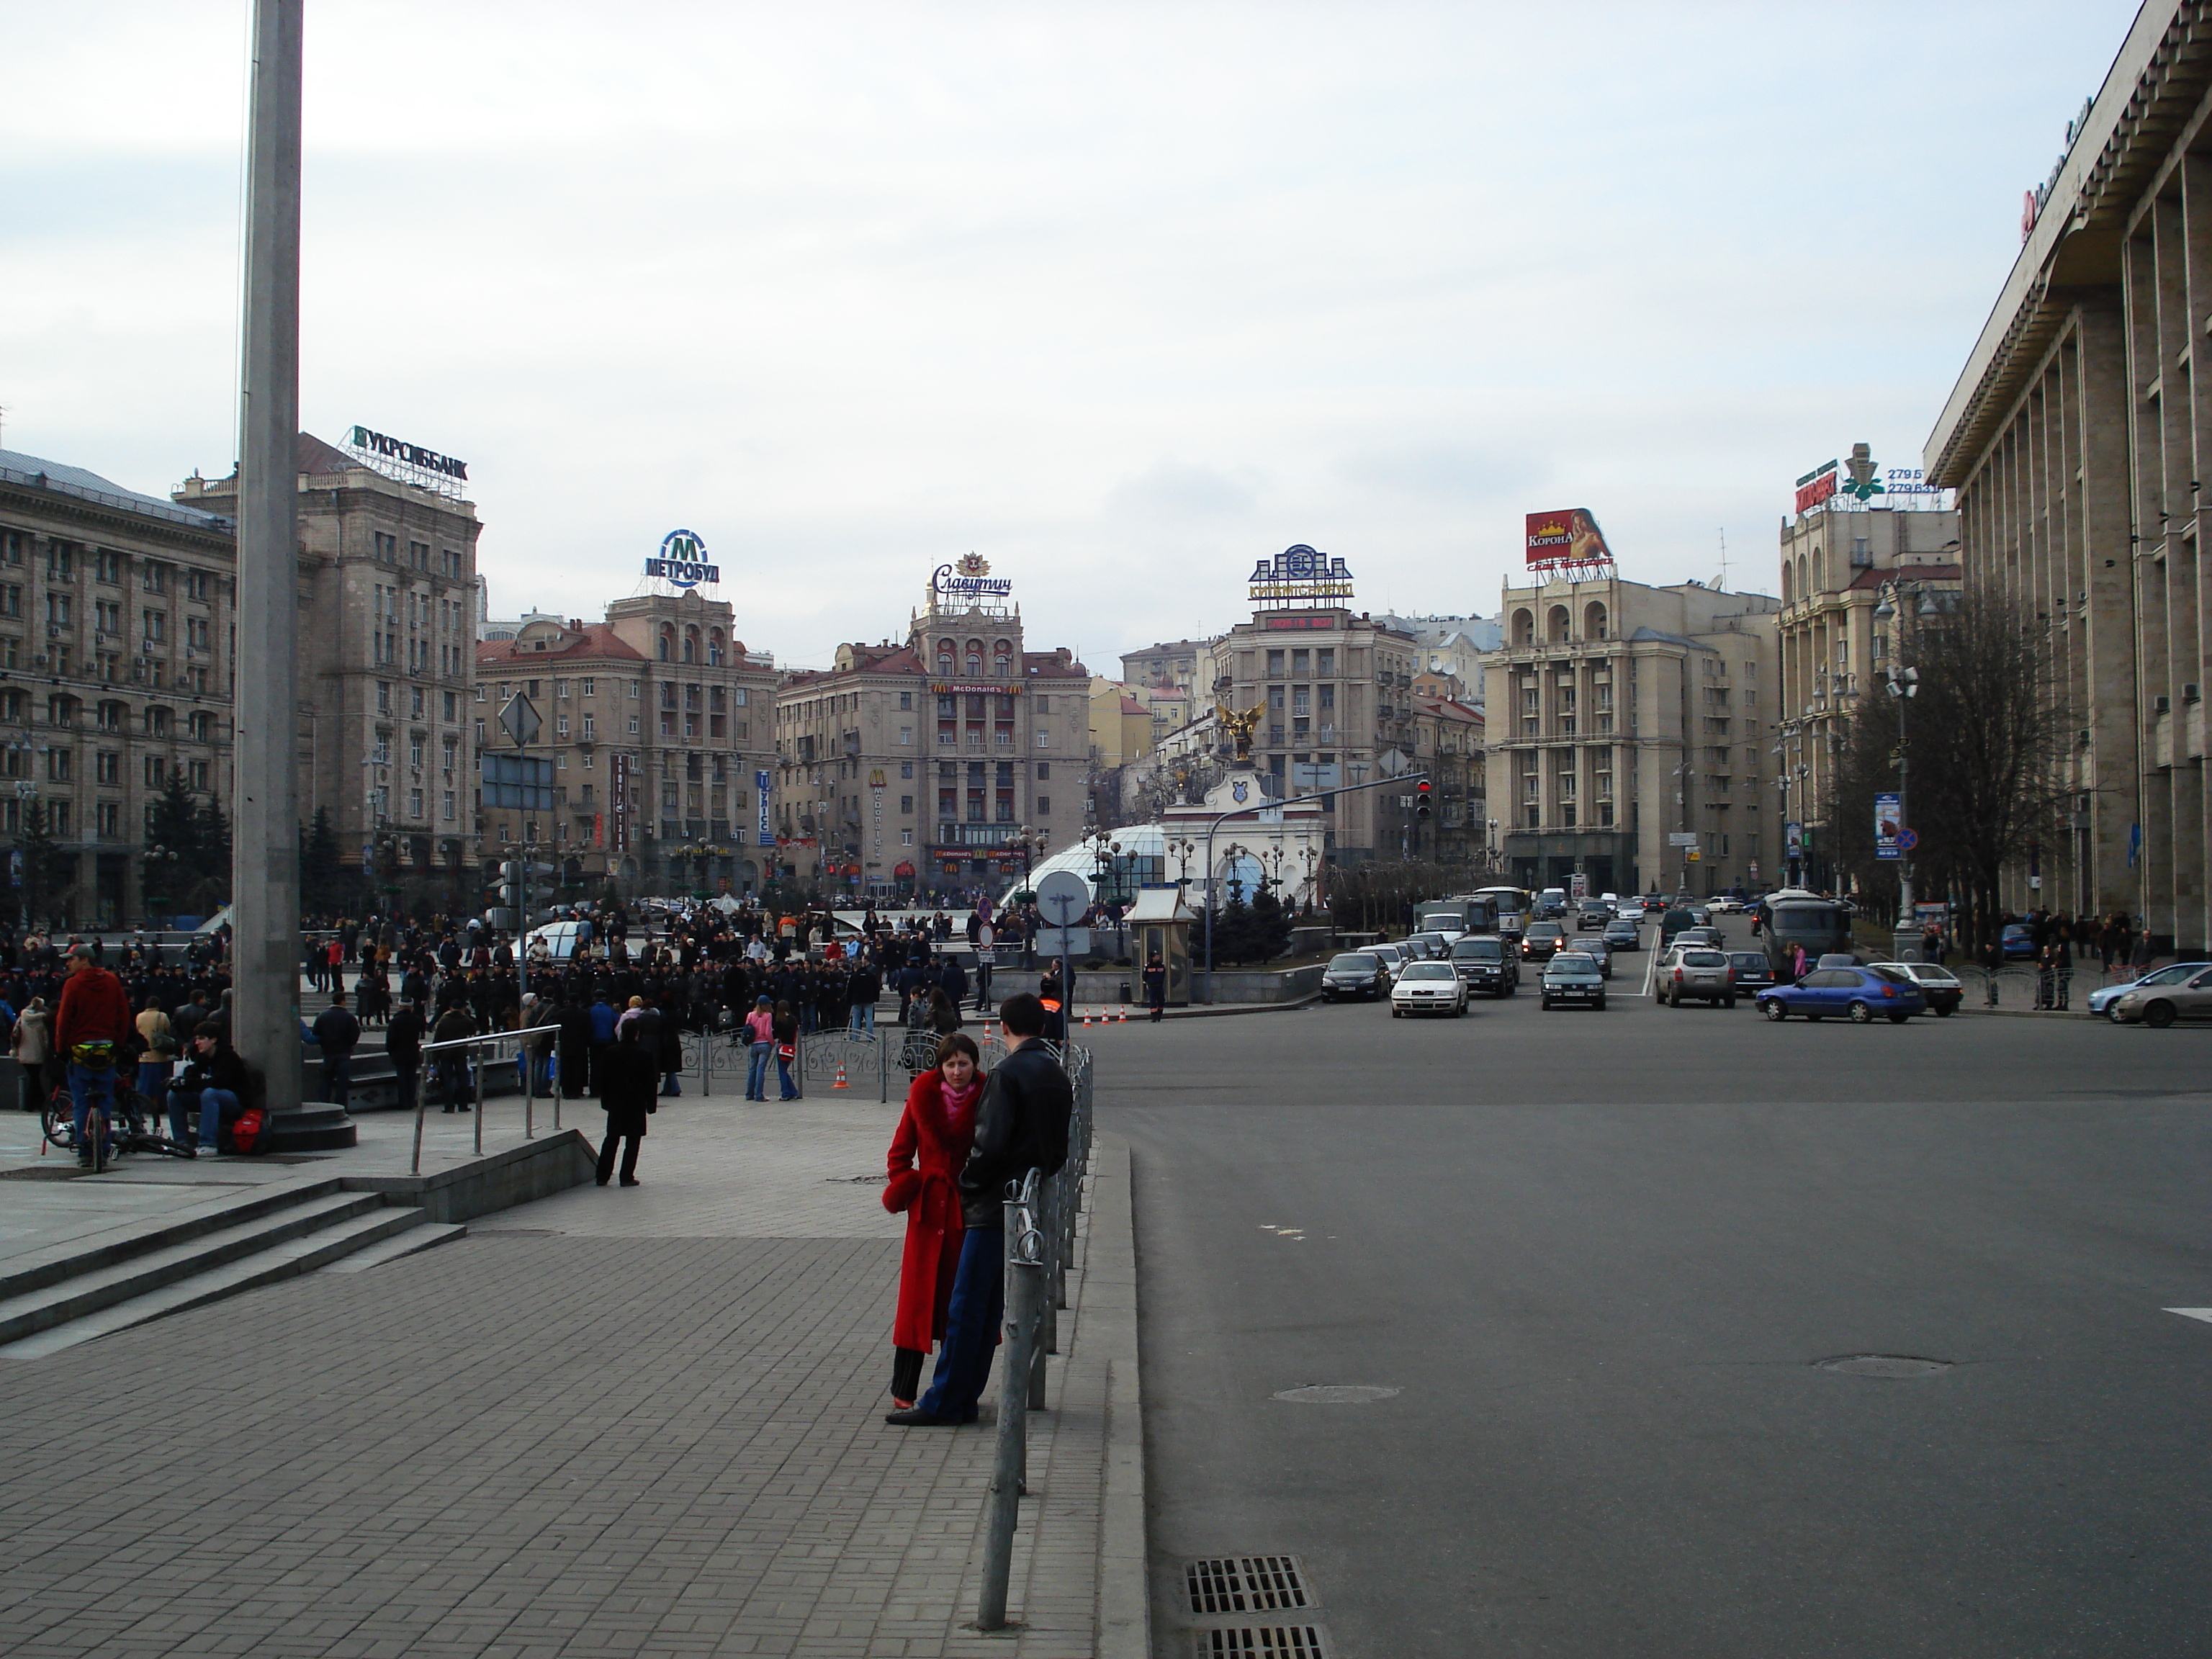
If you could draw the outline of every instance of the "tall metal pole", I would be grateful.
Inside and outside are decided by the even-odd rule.
[[[270,1109],[295,1108],[301,1097],[301,1052],[295,1008],[300,913],[296,763],[297,503],[296,486],[303,0],[255,0],[249,152],[237,568],[233,1042],[261,1078]]]

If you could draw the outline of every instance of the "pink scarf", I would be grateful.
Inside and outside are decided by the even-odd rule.
[[[944,1081],[940,1073],[940,1097],[948,1126],[957,1127],[963,1123],[980,1097],[981,1081],[979,1074],[964,1089],[956,1090],[948,1083]]]

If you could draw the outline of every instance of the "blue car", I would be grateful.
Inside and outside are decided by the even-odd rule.
[[[2027,925],[2016,923],[2005,926],[2001,932],[2000,944],[2002,955],[2008,958],[2032,958],[2038,953],[2032,930]]]
[[[1925,999],[1910,975],[1892,969],[1830,966],[1811,969],[1793,985],[1778,985],[1759,990],[1754,1004],[1769,1020],[1778,1024],[1795,1013],[1815,1022],[1832,1013],[1863,1024],[1884,1015],[1893,1024],[1903,1024],[1925,1008]]]

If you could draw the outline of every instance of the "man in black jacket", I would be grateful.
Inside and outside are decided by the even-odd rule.
[[[1003,1315],[1004,1246],[1003,1200],[1009,1183],[1018,1188],[1032,1169],[1048,1178],[1066,1164],[1073,1099],[1071,1084],[1057,1060],[1037,1040],[1044,1026],[1044,1009],[1036,996],[1018,993],[999,1010],[1010,1052],[989,1074],[978,1110],[975,1141],[957,1181],[966,1230],[947,1316],[945,1334],[931,1386],[914,1407],[888,1413],[885,1421],[899,1426],[950,1426],[973,1422],[990,1367]]]
[[[331,1005],[316,1019],[312,1030],[321,1050],[325,1099],[342,1109],[349,1105],[351,1060],[361,1035],[359,1022],[346,1006],[347,996],[342,989],[331,993]]]
[[[422,1048],[426,1029],[417,999],[408,998],[392,1016],[386,1029],[386,1051],[396,1073],[399,1109],[410,1113],[416,1108],[422,1060]]]

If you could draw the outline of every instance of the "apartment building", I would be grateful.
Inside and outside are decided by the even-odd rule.
[[[2064,153],[2026,207],[2021,250],[1923,451],[1929,483],[1955,489],[1965,579],[1970,590],[2002,595],[2045,632],[2050,678],[2072,732],[2064,766],[2074,811],[2002,880],[2002,904],[2141,916],[2156,953],[2199,954],[2212,940],[2212,890],[2206,874],[2212,807],[2206,776],[2205,688],[2212,632],[2200,539],[2212,460],[2212,405],[2193,391],[2193,361],[2209,313],[2205,273],[2212,269],[2212,9],[2201,0],[2152,0],[2139,10],[2093,103],[2066,128]]]
[[[115,927],[145,915],[149,810],[172,779],[228,808],[232,783],[234,525],[225,514],[131,491],[91,471],[26,454],[0,451],[0,830],[15,836],[32,802],[42,804],[48,833],[59,848],[55,919],[66,927]],[[175,873],[156,872],[155,888],[174,888]]]
[[[1504,644],[1486,662],[1490,806],[1509,878],[1525,887],[1565,886],[1578,872],[1595,892],[1687,889],[1704,895],[1774,877],[1781,848],[1778,805],[1771,797],[1778,672],[1778,600],[1689,583],[1658,588],[1618,578],[1504,588]]]
[[[552,811],[541,815],[497,804],[506,793],[492,789],[480,810],[487,866],[520,848],[557,868],[562,890],[585,895],[611,886],[620,895],[753,891],[773,870],[773,834],[763,847],[763,779],[772,772],[776,672],[772,657],[749,650],[737,635],[732,605],[687,589],[612,602],[600,623],[531,614],[508,638],[477,645],[473,735],[487,753],[550,760]],[[527,696],[543,723],[536,742],[520,748],[497,726],[498,714],[517,693]]]
[[[960,890],[994,883],[1078,838],[1084,825],[1090,766],[1091,674],[1066,648],[1031,653],[1008,579],[991,577],[988,562],[972,556],[937,571],[902,643],[841,646],[832,668],[788,676],[777,696],[775,817],[787,878],[864,894]]]
[[[1920,510],[1903,505],[1868,506],[1851,495],[1837,495],[1782,521],[1780,541],[1782,607],[1778,615],[1780,676],[1775,766],[1778,805],[1784,824],[1784,865],[1773,872],[1790,883],[1827,890],[1837,885],[1830,852],[1835,763],[1863,698],[1881,696],[1881,680],[1900,635],[1896,612],[1903,606],[1908,631],[1914,616],[1954,605],[1960,586],[1957,514],[1936,505],[1941,496],[1905,495],[1902,501],[1929,503]]]

